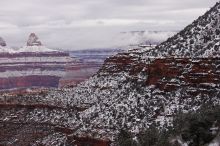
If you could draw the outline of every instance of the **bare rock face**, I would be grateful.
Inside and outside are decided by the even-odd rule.
[[[29,37],[27,42],[27,46],[42,46],[42,44],[39,40],[39,39],[35,33],[31,33]]]
[[[1,36],[0,39],[0,46],[4,47],[7,46],[6,42],[5,41]]]

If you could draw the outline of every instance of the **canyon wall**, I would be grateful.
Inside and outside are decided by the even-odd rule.
[[[80,97],[72,97],[80,92],[84,92],[87,87],[83,86],[76,89],[55,90],[51,91],[45,90],[34,93],[18,94],[6,94],[0,98],[1,111],[0,116],[0,125],[7,125],[7,128],[0,132],[1,145],[10,141],[14,144],[19,144],[23,145],[36,144],[47,145],[52,143],[73,145],[76,144],[82,146],[86,144],[93,146],[109,146],[112,133],[116,133],[118,126],[117,121],[124,121],[115,115],[120,115],[121,108],[114,114],[108,110],[109,104],[117,104],[117,94],[124,95],[128,92],[124,89],[126,93],[122,92],[118,92],[124,84],[131,85],[128,89],[137,94],[142,94],[148,97],[141,98],[138,96],[136,100],[140,100],[144,104],[138,104],[139,106],[131,111],[126,110],[122,115],[132,118],[131,115],[139,116],[134,118],[140,120],[138,126],[143,127],[146,123],[150,123],[150,119],[155,119],[160,122],[162,116],[167,118],[174,114],[177,109],[174,103],[176,99],[183,109],[188,110],[194,106],[209,101],[215,102],[219,87],[220,58],[199,58],[195,59],[189,58],[167,58],[149,59],[146,63],[137,61],[137,58],[130,54],[123,53],[110,58],[106,60],[104,65],[97,76],[116,76],[123,72],[127,72],[127,78],[123,84],[119,83],[116,90],[113,85],[105,84],[98,86],[92,83],[89,87],[91,91],[87,94],[97,93],[101,100],[90,99],[88,107],[88,101]],[[95,106],[107,106],[105,111],[95,111],[89,114],[90,108],[94,103],[92,102],[97,102]],[[107,102],[108,98],[102,97],[102,93],[108,93],[112,99],[111,103]],[[143,112],[139,109],[147,107],[145,117],[143,117]],[[104,120],[106,115],[112,123],[107,124]],[[148,90],[150,86],[154,88],[146,93],[142,89]],[[157,110],[149,112],[148,108],[156,108]],[[164,107],[173,107],[167,111],[163,109]],[[164,97],[169,103],[162,103]],[[123,99],[121,103],[130,101],[127,99]],[[173,96],[180,94],[178,99]],[[150,103],[144,102],[151,99]],[[87,96],[86,92],[81,96]],[[128,115],[127,112],[135,112]],[[125,121],[128,125],[131,121]],[[132,125],[138,122],[132,121]],[[136,105],[134,100],[132,106]],[[91,124],[90,121],[97,121]],[[86,123],[90,123],[87,128]],[[151,103],[157,100],[159,102]],[[115,129],[107,126],[115,127]],[[133,88],[132,84],[136,85]],[[102,83],[96,82],[100,85]],[[149,120],[145,120],[147,117]],[[17,129],[16,131],[11,129]],[[19,139],[16,141],[12,140]]]
[[[66,75],[66,67],[73,62],[72,58],[66,53],[60,52],[38,52],[34,53],[30,52],[24,52],[20,53],[5,53],[0,54],[0,88],[1,90],[6,89],[21,88],[42,87],[58,87],[60,78],[61,78]]]

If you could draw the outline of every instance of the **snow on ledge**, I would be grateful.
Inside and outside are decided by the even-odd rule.
[[[26,52],[59,52],[56,50],[50,49],[44,46],[25,46],[21,48],[20,47],[17,51],[16,49],[17,53]]]
[[[16,53],[16,50],[9,48],[0,46],[0,53]]]
[[[8,53],[12,54],[17,53],[25,53],[23,52],[30,53],[39,53],[43,52],[41,53],[52,52],[62,52],[62,51],[51,49],[48,48],[44,46],[24,46],[18,49],[16,49],[5,47],[0,46],[0,53]]]

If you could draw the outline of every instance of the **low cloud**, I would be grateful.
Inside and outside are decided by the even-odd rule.
[[[182,29],[186,25],[190,23],[195,19],[206,11],[215,4],[219,0],[187,0],[183,1],[173,0],[119,0],[82,0],[84,1],[75,0],[2,0],[0,7],[0,36],[4,37],[10,46],[14,46],[18,47],[24,45],[29,33],[36,32],[39,36],[42,42],[47,46],[52,48],[69,49],[97,48],[104,47],[110,47],[123,44],[127,45],[125,42],[121,43],[121,32],[149,30],[145,32],[156,31],[174,31]],[[143,39],[150,39],[146,37]]]

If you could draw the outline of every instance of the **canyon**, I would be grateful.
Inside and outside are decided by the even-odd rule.
[[[220,70],[219,66],[220,58],[210,58],[196,59],[176,58],[156,59],[143,64],[137,63],[136,57],[128,57],[128,54],[121,54],[106,60],[104,67],[99,72],[98,76],[93,77],[93,81],[86,81],[90,86],[81,85],[77,87],[77,90],[73,89],[46,90],[35,93],[18,94],[14,95],[6,94],[2,96],[0,101],[1,109],[1,116],[0,120],[2,125],[8,125],[9,129],[4,129],[0,135],[1,141],[3,145],[10,141],[15,145],[36,145],[40,144],[45,145],[49,145],[53,143],[55,145],[66,144],[73,145],[77,143],[79,145],[89,144],[92,146],[107,146],[114,139],[117,132],[121,127],[126,127],[135,133],[155,122],[162,126],[171,124],[171,118],[179,109],[187,111],[198,108],[203,103],[212,102],[218,104],[219,88],[219,82],[220,78],[219,74]],[[126,72],[126,78],[123,79],[121,75],[122,70]],[[116,77],[121,79],[118,84],[113,84]],[[92,93],[97,96],[89,96]],[[21,130],[10,130],[13,128]],[[102,84],[105,83],[110,83],[111,80],[111,84]],[[135,95],[136,99],[131,97]]]
[[[215,6],[184,29],[166,41],[158,45],[154,48],[138,47],[107,58],[99,71],[85,82],[79,83],[75,88],[51,89],[40,90],[37,92],[31,92],[24,94],[15,94],[5,93],[0,96],[0,127],[8,127],[2,132],[0,132],[0,145],[20,145],[24,146],[33,145],[78,145],[103,146],[116,145],[117,136],[121,129],[125,129],[130,132],[133,139],[144,129],[154,124],[159,129],[172,127],[175,115],[180,112],[186,113],[200,109],[202,105],[211,103],[215,105],[220,105],[220,56],[219,41],[220,33],[216,33],[220,25],[219,19],[220,15],[220,3],[217,3]]]

